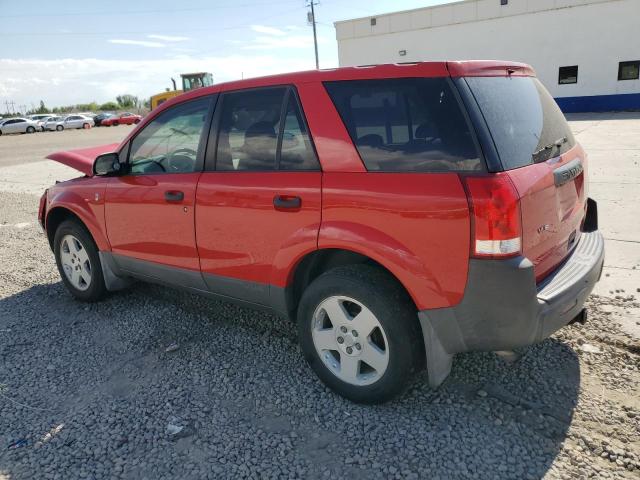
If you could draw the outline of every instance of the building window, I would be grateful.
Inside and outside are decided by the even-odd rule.
[[[501,6],[508,5],[508,0],[500,0],[500,4],[503,5]]]
[[[559,77],[558,84],[576,84],[578,81],[578,65],[574,66],[565,66],[559,68]]]
[[[377,19],[375,18],[371,18],[370,21],[370,25],[372,26],[376,26],[377,22]]]
[[[625,62],[619,62],[618,81],[627,80],[636,80],[640,78],[640,61],[625,61]]]

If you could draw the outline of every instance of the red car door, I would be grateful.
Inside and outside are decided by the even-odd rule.
[[[196,235],[204,281],[212,292],[259,304],[274,305],[287,283],[288,267],[308,252],[316,249],[321,210],[321,172],[295,92],[292,88],[279,87],[247,90],[221,94],[214,120],[216,133],[210,137],[205,170],[199,181],[196,196]]]
[[[105,206],[105,219],[108,237],[116,263],[124,270],[146,276],[170,275],[170,271],[158,267],[163,266],[200,272],[195,240],[194,223],[194,212],[196,185],[202,169],[205,139],[214,98],[209,96],[176,105],[162,112],[152,120],[129,142],[125,174],[111,178],[106,189]]]

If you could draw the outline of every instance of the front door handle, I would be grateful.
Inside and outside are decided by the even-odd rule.
[[[273,200],[274,207],[278,210],[297,210],[301,208],[301,198],[297,196],[283,195],[276,195]]]
[[[173,190],[169,190],[164,193],[165,200],[168,202],[180,202],[184,200],[184,192],[180,191]]]

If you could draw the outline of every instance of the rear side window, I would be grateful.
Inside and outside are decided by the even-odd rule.
[[[474,137],[448,79],[444,78],[410,78],[396,79],[328,82],[325,86],[349,133],[368,171],[407,172],[460,171],[481,169],[482,165]]]
[[[219,123],[218,140],[216,154],[216,170],[227,171],[309,170],[319,170],[319,165],[309,137],[305,122],[292,89],[276,87],[234,92],[223,94]]]
[[[553,98],[537,79],[532,77],[470,77],[466,80],[484,116],[496,147],[504,170],[508,170],[544,161],[564,153],[575,145],[575,141],[566,119]]]

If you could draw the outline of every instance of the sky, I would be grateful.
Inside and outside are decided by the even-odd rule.
[[[102,103],[126,93],[146,98],[171,86],[171,76],[180,82],[179,74],[197,71],[211,72],[216,83],[224,81],[290,71],[315,68],[312,29],[307,22],[307,2],[303,0],[193,0],[189,2],[162,0],[111,0],[103,2],[81,0],[33,1],[0,0],[0,111],[6,111],[5,102],[9,101],[32,108],[42,100],[49,107],[96,101]],[[333,22],[341,20],[421,7],[448,2],[441,0],[319,0],[316,12],[320,68],[338,67],[338,55]]]

